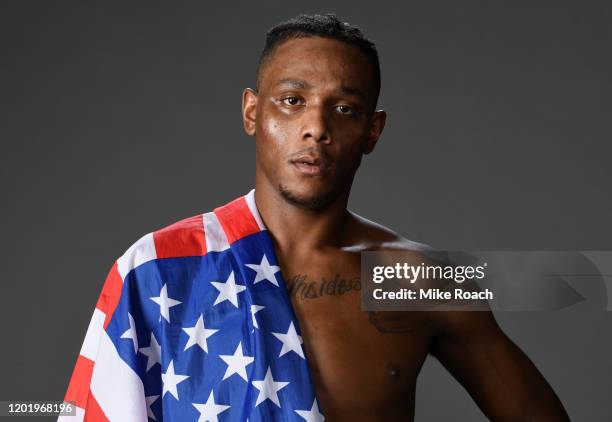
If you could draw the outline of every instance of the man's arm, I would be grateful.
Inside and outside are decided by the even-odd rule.
[[[457,311],[455,312],[435,312],[436,324],[436,335],[433,341],[431,352],[466,389],[486,416],[495,421],[569,421],[568,415],[553,390],[531,361],[501,330],[490,311]]]

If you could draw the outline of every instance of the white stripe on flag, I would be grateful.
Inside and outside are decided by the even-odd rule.
[[[85,411],[84,409],[77,406],[71,405],[75,407],[76,411],[74,416],[69,416],[63,415],[58,417],[57,422],[82,422],[84,419]]]
[[[148,233],[142,237],[127,249],[127,251],[117,260],[118,270],[122,280],[125,280],[125,276],[133,269],[144,263],[157,258],[155,246],[153,237],[153,233]]]
[[[94,312],[87,330],[84,341],[79,354],[94,362],[97,353],[99,342],[105,319],[105,313],[96,308]]]
[[[245,197],[246,202],[250,210],[260,229],[261,230],[266,230],[265,226],[258,211],[255,201],[255,189],[252,189]]]
[[[225,250],[229,248],[229,243],[225,234],[214,212],[208,212],[203,215],[206,248],[207,252],[213,251],[217,251],[217,252]]]
[[[99,349],[93,371],[90,389],[105,415],[112,421],[147,421],[147,408],[142,381],[132,369],[119,355],[107,332],[103,330],[101,334]]]

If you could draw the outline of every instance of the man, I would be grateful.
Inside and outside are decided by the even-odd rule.
[[[259,65],[256,89],[244,89],[242,100],[244,129],[256,142],[256,184],[254,192],[208,214],[183,221],[144,238],[127,251],[110,274],[98,304],[100,328],[93,321],[87,337],[101,336],[101,340],[85,342],[65,400],[77,400],[81,418],[100,419],[139,419],[145,411],[150,419],[214,420],[413,421],[417,376],[428,353],[436,357],[466,389],[490,420],[568,421],[568,417],[554,392],[528,358],[501,332],[490,312],[439,312],[367,313],[360,309],[360,252],[370,250],[406,250],[421,253],[428,249],[346,209],[353,178],[363,155],[372,152],[385,126],[386,113],[376,108],[380,87],[380,70],[375,46],[357,29],[331,15],[300,16],[270,29]],[[221,353],[221,336],[230,336]]]

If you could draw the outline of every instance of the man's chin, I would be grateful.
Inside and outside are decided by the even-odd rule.
[[[278,187],[280,193],[284,200],[291,204],[303,209],[313,211],[321,211],[328,207],[338,196],[336,192],[314,192],[303,193],[280,184]]]

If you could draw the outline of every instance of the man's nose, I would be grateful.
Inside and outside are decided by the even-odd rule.
[[[302,140],[313,140],[316,142],[322,142],[328,144],[331,142],[331,137],[329,121],[329,117],[324,105],[309,105],[303,113],[302,118]]]

